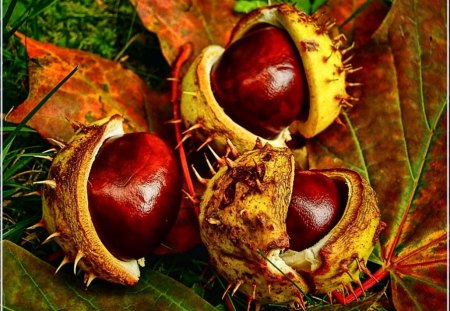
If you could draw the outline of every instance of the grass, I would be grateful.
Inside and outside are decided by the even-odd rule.
[[[50,42],[62,47],[73,48],[91,52],[109,59],[119,60],[125,53],[128,57],[124,64],[142,77],[150,87],[156,89],[161,87],[169,73],[169,66],[162,56],[157,37],[146,31],[140,23],[133,8],[127,0],[105,0],[101,1],[87,0],[72,1],[64,0],[45,0],[41,1],[25,0],[10,0],[3,2],[3,21],[4,25],[3,58],[3,111],[7,112],[25,100],[28,95],[28,84],[27,65],[29,61],[25,49],[14,35],[16,30],[39,41]],[[41,200],[39,194],[39,186],[34,182],[45,179],[55,150],[33,130],[23,126],[25,122],[15,125],[3,122],[2,127],[3,142],[2,157],[3,207],[2,214],[3,224],[2,237],[23,246],[41,258],[47,259],[57,252],[58,248],[54,243],[40,244],[47,235],[42,231],[30,232],[25,229],[41,219]],[[147,265],[182,282],[221,310],[228,309],[221,297],[227,285],[225,281],[216,275],[208,264],[208,259],[203,249],[199,248],[183,254],[162,257],[150,255]],[[233,307],[239,310],[246,308],[246,299],[237,295],[231,299]],[[325,297],[311,297],[306,300],[321,302]],[[284,307],[273,305],[264,310],[284,309]],[[216,281],[206,286],[208,279],[215,276]],[[44,105],[51,93],[37,106]]]

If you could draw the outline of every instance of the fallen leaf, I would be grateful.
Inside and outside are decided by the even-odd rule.
[[[13,110],[7,117],[8,122],[19,123],[41,100],[48,93],[70,72],[78,65],[78,70],[44,105],[27,124],[36,130],[45,138],[51,138],[66,141],[74,134],[70,122],[88,123],[117,113],[123,115],[126,120],[125,125],[127,132],[148,130],[145,108],[151,94],[150,90],[139,76],[124,67],[119,63],[104,59],[91,53],[59,47],[52,44],[39,42],[23,35],[18,34],[26,48],[30,59],[29,66],[29,81],[30,89],[28,99]]]
[[[355,42],[356,46],[360,46],[368,41],[381,24],[389,10],[389,6],[387,5],[386,1],[380,0],[366,1],[368,0],[356,0],[352,1],[344,0],[329,0],[326,4],[340,29],[346,35],[349,42]]]
[[[216,310],[214,308],[188,288],[167,276],[150,269],[141,269],[142,274],[138,284],[132,287],[126,287],[110,284],[102,281],[94,280],[87,290],[84,286],[81,278],[77,278],[73,274],[62,271],[54,276],[55,268],[39,259],[22,248],[4,239],[2,243],[3,251],[3,305],[6,310],[149,310],[209,310]]]
[[[194,51],[192,56],[195,56],[205,47],[212,44],[225,45],[228,41],[233,27],[239,18],[240,15],[233,11],[234,1],[230,0],[220,1],[182,1],[170,0],[166,1],[160,0],[156,1],[144,0],[130,0],[135,7],[142,22],[148,30],[156,33],[160,41],[162,52],[169,64],[172,64],[178,54],[180,46],[188,42],[192,42]]]
[[[447,203],[446,164],[447,118],[446,67],[442,65],[446,61],[447,38],[445,2],[441,0],[422,2],[401,0],[394,3],[388,15],[370,41],[355,52],[354,67],[363,66],[364,70],[353,77],[364,84],[359,93],[355,93],[360,99],[351,110],[343,114],[344,126],[335,124],[316,139],[309,142],[311,168],[344,167],[356,170],[370,182],[377,194],[383,220],[388,225],[381,234],[379,248],[372,258],[390,273],[392,300],[397,310],[425,310],[445,308],[447,292]]]

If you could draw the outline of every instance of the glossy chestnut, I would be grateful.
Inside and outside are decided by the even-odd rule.
[[[178,163],[171,150],[160,137],[147,133],[132,133],[108,139],[101,147],[94,162],[89,176],[88,187],[89,208],[92,220],[98,235],[109,251],[117,257],[122,259],[139,258],[146,256],[154,247],[158,245],[169,231],[175,220],[180,206],[182,181]]]
[[[287,32],[280,28],[264,23],[251,29],[242,37],[227,47],[222,56],[214,66],[211,73],[211,87],[218,102],[223,108],[226,114],[231,117],[234,121],[257,135],[267,138],[276,136],[279,132],[291,124],[301,112],[303,106],[307,106],[307,85],[302,63],[298,50]]]
[[[293,190],[286,221],[287,232],[290,238],[290,248],[296,251],[300,251],[314,245],[334,227],[341,217],[346,202],[342,202],[345,198],[345,194],[341,194],[337,184],[329,177],[319,172],[296,170],[294,180]]]

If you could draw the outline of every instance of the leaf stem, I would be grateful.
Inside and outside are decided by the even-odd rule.
[[[354,294],[352,293],[345,296],[341,294],[337,291],[333,291],[333,295],[340,304],[347,304],[352,302],[362,295],[364,294],[364,292],[368,290],[378,283],[383,279],[389,275],[389,272],[382,267],[383,268],[378,269],[373,275],[373,279],[372,277],[368,278],[365,282],[362,283],[362,288],[358,287],[359,288],[354,289]]]
[[[171,101],[173,110],[173,120],[181,120],[180,111],[180,70],[183,64],[185,63],[192,53],[192,44],[186,43],[180,47],[180,51],[178,56],[174,64],[172,71],[171,97]],[[195,196],[195,192],[192,180],[190,174],[183,143],[182,144],[181,124],[178,122],[174,122],[176,140],[178,148],[178,151],[186,185],[187,186],[189,195],[194,198]],[[199,214],[199,210],[198,206],[194,206],[194,209],[197,216]]]

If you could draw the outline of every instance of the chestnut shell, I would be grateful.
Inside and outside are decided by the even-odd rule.
[[[321,170],[317,172],[346,185],[344,197],[348,197],[342,216],[334,227],[315,244],[299,252],[289,249],[289,238],[286,228],[286,220],[294,182],[294,163],[293,156],[289,149],[271,147],[268,143],[263,147],[258,143],[255,149],[244,153],[234,161],[228,161],[227,166],[221,168],[209,182],[200,204],[200,227],[202,239],[209,252],[213,267],[234,286],[259,304],[274,302],[291,304],[302,303],[302,293],[312,292],[319,293],[329,293],[343,285],[359,280],[359,265],[366,262],[376,242],[382,226],[374,192],[365,180],[356,173],[345,169]]]

